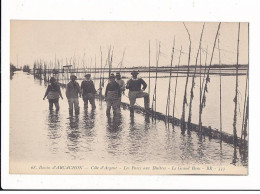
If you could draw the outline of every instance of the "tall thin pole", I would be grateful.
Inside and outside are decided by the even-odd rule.
[[[201,59],[202,51],[201,53],[202,49],[200,47],[200,98],[198,99],[200,99],[199,103],[199,107],[201,107],[202,92],[202,64]],[[200,115],[201,116],[199,113],[199,124],[201,120],[201,119]]]
[[[206,92],[208,92],[208,88],[207,86],[210,80],[209,74],[212,63],[213,58],[216,44],[216,42],[220,28],[221,24],[221,21],[218,26],[218,27],[215,38],[213,47],[210,61],[207,73],[207,76],[205,80],[205,85],[203,89],[202,102],[201,101],[200,112],[200,117],[201,117],[203,109],[206,105]],[[200,127],[200,131],[202,128],[202,122],[199,123]]]
[[[234,143],[235,147],[237,144],[237,130],[236,126],[237,122],[237,110],[238,94],[238,68],[239,64],[238,66],[239,58],[239,43],[240,39],[239,41],[240,35],[240,24],[239,22],[238,29],[238,33],[237,50],[237,58],[236,71],[236,75],[235,96],[234,100],[235,104],[234,115],[233,127]]]
[[[100,81],[99,90],[100,98],[102,95],[102,50],[100,45],[100,58],[101,56],[100,61],[101,59],[100,66],[100,73],[99,71],[100,77]]]
[[[159,43],[158,58],[157,63],[156,74],[156,78],[155,83],[156,81],[155,88],[155,114],[157,110],[157,81],[158,75],[157,77],[158,73],[158,66],[159,62],[160,50],[160,41]]]
[[[203,110],[202,102],[203,98],[202,94],[204,89],[205,78],[207,67],[207,61],[208,51],[208,47],[207,45],[206,53],[205,62],[204,67],[205,65],[203,79],[200,92],[200,96],[199,111],[199,131],[201,131],[202,125],[202,108]]]
[[[157,106],[156,108],[157,104],[156,102],[157,98],[157,86],[158,70],[159,59],[160,53],[160,41],[159,43],[159,47],[157,51],[156,60],[156,71],[155,84],[153,97],[152,108],[153,113],[152,115],[152,119],[155,115],[156,117],[156,110]]]
[[[186,81],[184,93],[183,104],[182,110],[181,123],[181,127],[182,133],[185,133],[186,128],[185,119],[185,106],[187,103],[187,88],[189,76],[189,67],[190,63],[191,47],[191,43],[190,34],[185,24],[186,23],[183,23],[186,30],[188,34],[189,40],[189,48],[188,63],[188,68],[187,72]]]
[[[199,47],[197,53],[195,65],[194,72],[192,80],[192,84],[190,94],[190,101],[189,108],[188,123],[188,130],[190,130],[191,125],[192,109],[192,103],[194,96],[194,92],[193,92],[195,85],[195,79],[197,66],[199,53],[201,49],[201,45],[203,34],[205,24],[204,22],[202,29],[201,35],[200,38]]]
[[[112,68],[113,56],[114,46],[112,49],[111,57],[109,65],[109,71],[111,75]]]
[[[108,51],[108,56],[106,61],[106,65],[104,67],[105,68],[106,65],[108,65],[109,69],[108,69],[109,71],[108,71],[108,77],[110,76],[111,73],[111,70],[110,70],[110,52],[111,52],[111,45],[110,44],[109,51]],[[103,76],[103,84],[104,84],[104,76]],[[105,70],[105,69],[104,69]]]
[[[245,91],[244,102],[243,117],[242,125],[241,134],[241,142],[242,140],[243,134],[245,136],[244,132],[245,128],[244,130],[244,125],[246,118],[245,119],[246,111],[247,97],[248,83],[248,71],[247,69],[246,82],[246,86]]]
[[[120,74],[122,69],[123,63],[125,52],[126,49],[125,48],[123,54],[120,64]]]
[[[207,63],[208,49],[208,45],[206,49],[206,54],[204,66],[203,80],[202,83],[201,98],[201,104],[202,102],[202,93],[204,89],[205,81],[206,74],[207,70]]]
[[[150,39],[149,42],[149,83],[148,92],[150,98],[150,72],[151,74],[150,69]]]
[[[176,97],[177,91],[176,93],[177,89],[178,80],[179,68],[180,62],[182,51],[182,45],[181,47],[179,57],[177,69],[177,72],[175,84],[174,96],[173,109],[173,129],[174,127],[175,123],[174,125],[175,117],[175,109]]]
[[[171,59],[170,71],[169,80],[168,89],[168,93],[166,107],[166,121],[169,117],[170,107],[170,98],[171,84],[172,72],[173,60],[174,52],[175,42],[175,38],[174,36],[174,41],[172,50]]]
[[[249,96],[247,96],[247,101],[246,112],[244,124],[243,130],[244,128],[243,137],[244,142],[247,135],[247,125],[249,113]]]
[[[221,65],[222,67],[221,62],[220,48],[219,43],[219,36],[218,38],[218,42],[219,58],[219,63],[220,69],[219,67],[220,75],[219,77],[220,81],[219,79],[220,89],[219,87],[220,93],[219,91],[220,95],[219,97],[220,105],[220,126],[221,140],[222,142],[222,78],[221,71],[222,73],[221,68],[222,68]]]

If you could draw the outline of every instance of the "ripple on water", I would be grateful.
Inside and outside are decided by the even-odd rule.
[[[11,130],[10,141],[12,150],[11,154],[11,158],[16,160],[28,160],[33,154],[36,159],[46,158],[44,160],[83,160],[87,162],[100,161],[105,161],[118,164],[122,163],[135,164],[149,163],[160,164],[200,164],[247,165],[247,157],[240,153],[238,149],[234,149],[231,145],[224,143],[220,144],[219,140],[210,139],[207,137],[200,136],[196,133],[182,135],[179,127],[177,125],[173,130],[172,125],[168,128],[163,121],[152,122],[151,118],[147,118],[142,114],[136,112],[132,118],[128,109],[121,108],[120,114],[116,116],[106,117],[106,103],[96,100],[96,110],[92,111],[91,108],[84,111],[82,99],[80,99],[80,114],[77,116],[69,116],[67,100],[60,100],[60,112],[48,112],[48,102],[41,100],[46,88],[36,80],[33,82],[33,76],[26,76],[26,80],[24,80],[24,75],[17,73],[11,82],[12,106],[17,106],[21,104],[21,110],[11,109]],[[30,89],[25,93],[20,93],[18,87],[23,87],[28,85]],[[64,89],[62,91],[64,97]]]

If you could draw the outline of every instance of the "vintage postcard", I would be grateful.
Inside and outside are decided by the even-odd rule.
[[[248,89],[249,81],[249,62],[248,57],[249,23],[243,22],[151,22],[81,21],[10,20],[10,103],[9,174],[48,174],[121,175],[175,175],[179,174],[192,175],[200,174],[207,175],[248,175],[249,95]]]

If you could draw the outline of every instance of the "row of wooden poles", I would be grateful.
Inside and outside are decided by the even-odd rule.
[[[181,128],[183,135],[187,129],[189,131],[192,127],[191,119],[192,117],[192,106],[194,95],[195,80],[198,63],[200,63],[199,68],[200,82],[199,84],[200,88],[199,92],[200,97],[199,112],[199,129],[202,133],[202,116],[203,110],[206,105],[206,95],[208,92],[208,85],[210,81],[210,72],[212,64],[215,49],[218,44],[219,65],[221,66],[221,57],[219,42],[219,32],[221,24],[219,22],[213,46],[209,65],[206,64],[208,51],[208,47],[206,52],[205,69],[202,77],[201,46],[203,35],[204,28],[205,24],[203,24],[198,49],[196,55],[196,60],[191,82],[190,94],[189,105],[187,97],[188,83],[190,75],[189,66],[190,68],[191,48],[192,44],[189,31],[185,24],[184,25],[188,35],[190,44],[189,43],[188,62],[188,67],[185,85],[183,100],[182,112],[181,119]],[[240,22],[238,25],[237,56],[236,65],[236,74],[235,91],[234,104],[235,102],[233,125],[233,134],[234,140],[233,142],[235,146],[238,144],[237,123],[238,95],[238,84],[239,52],[240,30]],[[248,87],[248,70],[247,68],[246,80],[246,84],[244,102],[243,117],[241,133],[240,139],[242,144],[245,140],[248,133],[247,129],[248,121],[249,106]],[[219,118],[220,134],[222,134],[222,84],[221,67],[219,69],[219,94],[220,92],[219,100],[220,104],[219,111],[220,113]],[[168,95],[166,103],[166,122],[170,115],[171,90],[172,76],[172,68],[170,68],[169,77],[168,91]],[[182,52],[182,46],[179,52],[179,57],[177,68],[177,74],[175,82],[174,94],[173,101],[173,111],[172,115],[173,121],[173,127],[174,127],[176,95],[176,90],[178,83],[178,70],[180,63]],[[156,72],[155,84],[154,91],[152,101],[152,110],[154,109],[156,113],[156,106],[157,98],[156,100],[157,78],[157,70]],[[175,53],[175,38],[174,40],[172,50],[170,66],[172,67],[173,63],[173,57]],[[160,42],[157,51],[156,65],[156,69],[158,67],[160,52]],[[188,118],[187,122],[185,121],[186,115],[185,111],[187,106],[189,106]],[[150,42],[149,44],[149,68],[150,66]],[[150,92],[150,80],[149,78],[149,94]]]
[[[197,72],[198,65],[199,67],[199,84],[200,88],[199,93],[200,98],[199,105],[199,130],[203,135],[202,118],[203,110],[206,105],[206,95],[208,92],[208,85],[210,81],[210,72],[212,65],[213,58],[216,47],[218,47],[219,63],[219,94],[220,92],[219,100],[220,104],[219,111],[220,113],[219,118],[220,134],[222,134],[222,87],[221,64],[221,57],[219,41],[221,23],[219,23],[215,37],[209,64],[207,65],[208,49],[207,47],[206,54],[204,68],[201,61],[202,47],[201,48],[205,23],[202,28],[198,48],[196,55],[196,59],[194,68],[191,74],[190,69],[191,51],[192,43],[189,31],[185,24],[183,23],[189,39],[189,46],[187,72],[184,91],[181,118],[180,117],[181,124],[181,128],[183,135],[187,130],[189,133],[192,126],[191,120],[192,116],[192,108],[194,95],[195,79]],[[116,67],[112,68],[113,60],[113,54],[114,48],[109,46],[106,60],[103,66],[103,54],[100,46],[100,68],[96,68],[97,61],[95,56],[94,69],[92,65],[92,58],[90,66],[85,64],[85,50],[83,60],[81,63],[82,69],[78,68],[80,65],[80,60],[76,61],[75,58],[68,60],[66,58],[66,65],[63,67],[61,61],[55,59],[55,63],[50,62],[48,67],[47,62],[37,61],[34,64],[34,76],[49,82],[50,76],[56,75],[58,80],[62,83],[62,80],[69,80],[69,75],[72,74],[89,73],[94,72],[94,78],[99,81],[99,94],[102,95],[102,89],[106,80],[105,79],[105,71],[109,76],[115,69],[119,72],[122,72],[125,49],[124,51],[121,60]],[[176,53],[175,42],[175,38],[174,38],[171,56],[169,78],[167,101],[166,102],[165,120],[168,126],[170,125],[169,118],[173,117],[172,123],[174,128],[175,123],[176,99],[180,63],[183,52],[181,47],[178,53],[178,58],[173,100],[171,97],[171,90],[173,63],[174,56]],[[239,52],[240,28],[240,22],[238,26],[237,54],[236,67],[235,95],[234,100],[235,106],[234,110],[233,129],[234,145],[237,145],[238,141],[237,126],[238,92],[238,84]],[[156,123],[157,103],[157,87],[159,63],[161,51],[161,43],[157,44],[155,74],[155,81],[152,98],[151,109],[151,114],[152,118]],[[247,68],[245,95],[244,99],[243,120],[240,139],[241,143],[245,142],[248,132],[248,111],[249,107],[248,86],[248,70]],[[150,96],[152,92],[151,85],[151,61],[151,48],[149,40],[149,64],[148,71],[149,75],[148,92]],[[187,99],[188,87],[188,83],[191,76],[191,83],[189,104]],[[171,116],[170,112],[170,101],[173,101],[172,109],[173,111]],[[188,106],[188,119],[186,123],[186,108]],[[96,73],[100,75],[96,78]],[[204,73],[202,75],[202,69]],[[59,77],[60,73],[62,77]]]
[[[101,67],[97,69],[96,63],[97,65],[96,56],[95,57],[95,65],[93,69],[92,64],[92,58],[90,64],[86,66],[85,57],[85,51],[84,53],[84,57],[81,63],[75,59],[75,57],[69,59],[71,60],[66,60],[66,65],[62,66],[63,62],[62,60],[57,60],[55,54],[55,62],[50,61],[49,64],[47,61],[39,60],[35,61],[34,64],[33,72],[34,76],[42,80],[48,81],[49,80],[51,76],[56,76],[57,79],[61,82],[70,80],[70,74],[74,74],[80,78],[80,74],[94,73],[94,80],[100,79],[99,80],[100,84],[99,88],[103,88],[104,87],[105,77],[105,73],[107,70],[108,74],[108,78],[112,71],[113,52],[113,48],[110,46],[108,50],[108,54],[107,59],[104,66],[103,67],[102,58],[102,51],[100,47],[101,59]],[[118,65],[117,66],[118,71],[121,72],[121,70],[123,63],[124,55],[125,51],[124,51],[122,59]],[[99,74],[99,78],[96,77],[96,74]],[[79,68],[80,64],[84,68]]]

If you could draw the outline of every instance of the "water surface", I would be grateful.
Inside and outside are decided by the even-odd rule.
[[[83,100],[80,98],[80,114],[77,116],[69,116],[67,99],[60,100],[60,112],[50,112],[48,109],[48,100],[42,100],[47,86],[41,81],[34,79],[32,75],[28,75],[22,72],[16,72],[13,78],[10,82],[11,89],[10,106],[11,110],[10,121],[10,160],[20,162],[34,161],[39,162],[70,161],[84,161],[88,163],[100,161],[105,161],[111,164],[201,164],[230,165],[247,166],[247,159],[242,157],[237,149],[231,145],[224,143],[220,144],[219,140],[211,139],[207,137],[202,137],[192,131],[190,135],[181,135],[181,130],[177,126],[173,131],[172,127],[168,128],[163,121],[152,122],[152,120],[143,114],[135,112],[134,116],[131,117],[128,109],[121,108],[121,112],[117,116],[108,118],[105,113],[107,104],[103,101],[96,100],[96,110],[92,111],[90,107],[87,111],[83,109]],[[163,82],[168,80],[161,79],[158,84],[161,86],[158,93],[162,94],[165,88]],[[214,113],[203,119],[214,117]],[[179,108],[181,99],[177,99],[178,106]],[[65,92],[62,88],[62,93],[65,98]],[[142,99],[136,102],[142,104]],[[180,114],[180,109],[178,108],[178,114]],[[124,96],[124,101],[128,100]],[[160,110],[164,110],[163,106]]]

